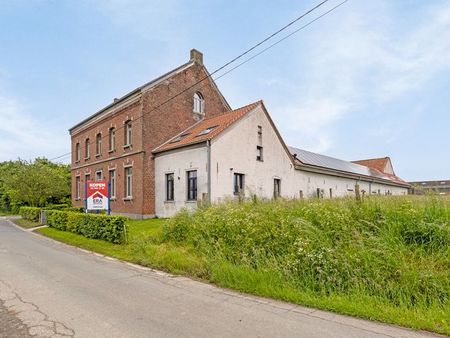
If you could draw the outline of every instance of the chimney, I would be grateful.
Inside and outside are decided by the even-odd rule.
[[[203,54],[197,50],[195,49],[191,49],[190,54],[190,61],[193,61],[199,63],[197,64],[203,65]]]

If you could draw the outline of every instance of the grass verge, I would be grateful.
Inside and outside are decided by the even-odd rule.
[[[29,229],[29,228],[33,228],[41,225],[40,224],[40,223],[21,218],[15,218],[17,219],[12,219],[12,222],[21,227]]]
[[[183,213],[168,221],[160,220],[129,221],[129,244],[117,245],[50,228],[38,229],[40,233],[60,241],[127,261],[212,282],[220,286],[258,295],[378,321],[450,335],[450,250],[448,244],[449,200],[435,200],[400,198],[396,199],[374,199],[360,207],[351,201],[278,202],[251,204],[225,205],[203,209],[192,215]]]

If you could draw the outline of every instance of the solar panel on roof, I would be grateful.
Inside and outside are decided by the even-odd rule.
[[[350,162],[327,156],[311,152],[301,149],[293,147],[288,147],[292,155],[296,157],[300,161],[305,164],[319,167],[332,169],[359,175],[370,176],[385,179],[390,179],[385,175],[380,172],[374,170],[368,167]]]

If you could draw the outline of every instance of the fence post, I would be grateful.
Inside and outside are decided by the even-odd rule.
[[[47,223],[46,210],[42,209],[40,213],[40,220],[39,220],[41,225],[46,225]]]

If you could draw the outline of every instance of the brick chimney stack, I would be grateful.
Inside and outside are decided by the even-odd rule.
[[[203,65],[203,54],[199,51],[195,49],[191,49],[190,54],[190,61],[192,61],[196,62],[201,65]]]

